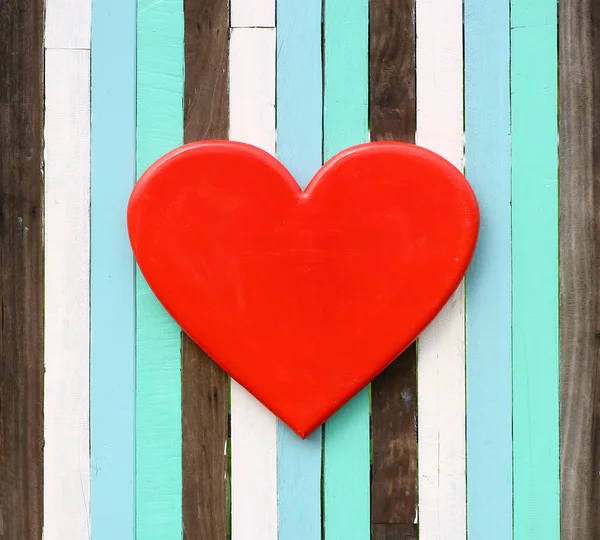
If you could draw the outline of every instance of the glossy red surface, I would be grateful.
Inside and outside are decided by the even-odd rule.
[[[475,197],[463,174],[439,156],[414,145],[398,143],[374,143],[352,147],[328,161],[303,193],[287,170],[275,158],[254,147],[239,143],[218,141],[188,144],[159,159],[140,179],[131,196],[128,211],[129,234],[135,257],[152,290],[181,327],[227,372],[303,438],[367,384],[416,338],[449,298],[463,277],[475,248],[480,216]]]

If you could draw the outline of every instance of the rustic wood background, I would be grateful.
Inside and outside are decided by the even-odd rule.
[[[383,540],[592,540],[600,538],[600,440],[598,436],[599,222],[598,198],[600,7],[587,0],[443,0],[93,0],[0,1],[0,540],[84,539]],[[466,280],[440,318],[359,396],[303,443],[226,376],[164,313],[135,269],[126,234],[125,205],[136,178],[155,159],[181,142],[229,138],[253,143],[277,155],[304,187],[321,163],[342,148],[368,139],[416,142],[438,152],[464,170],[479,199],[482,216],[480,244]]]

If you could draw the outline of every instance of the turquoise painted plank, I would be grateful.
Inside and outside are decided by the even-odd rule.
[[[368,0],[326,0],[324,18],[325,45],[324,59],[324,156],[326,160],[347,147],[368,141],[368,60],[369,46],[368,35],[369,5]],[[324,431],[324,520],[325,540],[370,540],[370,474],[369,389],[365,388],[326,423]]]
[[[160,305],[138,270],[136,277],[137,291],[136,452],[136,523],[138,540],[173,540],[182,538],[182,458],[180,329]],[[138,6],[137,74],[137,169],[138,177],[154,161],[165,153],[183,143],[184,40],[184,23],[183,0],[140,0]]]
[[[510,83],[510,27],[509,0],[464,0],[466,175],[477,195],[482,215],[479,242],[466,278],[467,436],[467,525],[469,540],[510,540],[512,536],[512,471],[511,306],[511,246]]]
[[[341,538],[348,540],[370,540],[370,479],[369,388],[365,388],[333,416],[325,425],[324,454],[324,519],[325,540],[334,540]]]
[[[90,356],[91,535],[94,540],[131,540],[134,536],[134,485],[135,325],[134,262],[127,235],[125,208],[136,177],[135,123],[136,97],[135,88],[136,2],[131,0],[92,0],[91,111],[91,232]]]
[[[558,221],[557,80],[557,2],[553,0],[511,0],[511,101],[512,161],[513,378],[514,540],[559,540],[559,357],[558,338]]]
[[[322,99],[321,38],[322,0],[277,0],[276,10],[277,22],[277,157],[290,171],[299,184],[304,188],[322,164]],[[284,424],[278,420],[277,436],[278,540],[321,540],[321,468],[322,440],[320,427],[305,440],[301,439]]]

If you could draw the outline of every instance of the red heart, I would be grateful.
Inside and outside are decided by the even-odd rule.
[[[266,152],[245,144],[219,141],[194,143],[177,149],[157,161],[138,181],[128,205],[128,227],[135,258],[154,293],[189,336],[228,373],[302,437],[306,436],[367,384],[405,349],[437,314],[461,281],[474,251],[479,225],[478,202],[461,172],[436,154],[412,145],[387,142],[357,146],[340,153],[323,166],[303,193],[287,170]]]

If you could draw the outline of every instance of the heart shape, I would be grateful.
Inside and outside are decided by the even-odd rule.
[[[302,437],[308,435],[392,362],[420,333],[445,304],[462,279],[474,251],[479,227],[479,213],[475,196],[464,176],[440,156],[413,145],[389,142],[360,145],[340,153],[323,166],[303,193],[288,171],[274,157],[250,145],[224,141],[190,143],[171,152],[151,166],[135,185],[128,207],[128,229],[133,252],[145,279],[163,305],[189,336],[231,376]]]

